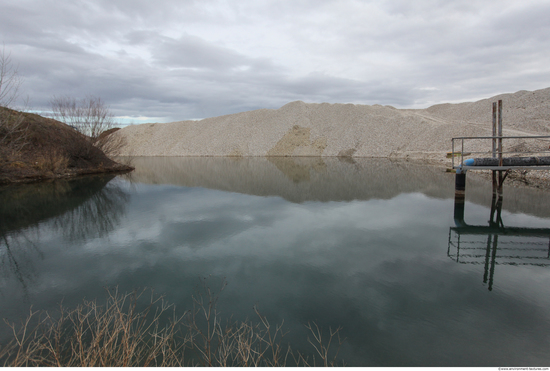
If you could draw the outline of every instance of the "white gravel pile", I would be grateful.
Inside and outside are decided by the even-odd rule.
[[[292,102],[278,109],[264,109],[205,119],[200,121],[185,121],[162,124],[147,124],[128,126],[115,134],[125,136],[127,144],[122,150],[122,155],[137,156],[328,156],[419,158],[444,160],[446,152],[451,151],[451,138],[463,136],[491,136],[492,102],[503,99],[503,110],[504,135],[550,135],[550,88],[531,92],[523,91],[512,94],[506,94],[472,103],[442,104],[419,110],[396,109],[391,106],[340,104]],[[476,145],[470,145],[464,151],[490,151],[490,142],[483,142]],[[524,144],[510,140],[505,146],[519,148]],[[548,149],[548,142],[539,141],[540,149]]]

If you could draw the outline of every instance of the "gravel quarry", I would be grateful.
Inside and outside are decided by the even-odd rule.
[[[397,109],[391,106],[371,105],[291,102],[278,109],[262,109],[193,121],[181,121],[169,123],[152,123],[128,126],[114,134],[125,137],[126,144],[121,151],[122,156],[227,156],[236,157],[259,156],[282,156],[375,157],[425,160],[429,162],[448,162],[445,155],[451,151],[451,138],[465,136],[492,136],[492,103],[503,99],[503,136],[550,135],[550,88],[533,91],[521,91],[511,94],[503,94],[479,101],[455,104],[438,104],[425,109]],[[490,140],[468,146],[467,151],[490,151]],[[549,140],[535,141],[530,140],[530,150],[548,150]],[[526,144],[518,140],[505,140],[504,150],[523,148]]]

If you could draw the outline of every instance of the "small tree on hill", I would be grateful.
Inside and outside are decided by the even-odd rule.
[[[17,153],[26,145],[26,131],[23,125],[23,115],[19,112],[11,110],[19,97],[19,90],[22,83],[22,80],[18,74],[18,68],[14,67],[11,61],[10,54],[7,55],[3,46],[0,55],[0,159],[3,161],[12,154]]]
[[[109,156],[116,156],[124,143],[122,138],[112,134],[116,129],[117,122],[109,108],[104,105],[103,101],[99,97],[89,96],[80,100],[67,96],[58,97],[54,96],[51,101],[51,105],[53,113],[53,118],[66,124],[72,127],[87,137],[93,146],[97,147]]]
[[[10,54],[6,54],[3,46],[0,56],[0,106],[5,107],[11,107],[19,95],[19,91],[22,81],[18,74],[18,69],[12,65],[11,61]]]

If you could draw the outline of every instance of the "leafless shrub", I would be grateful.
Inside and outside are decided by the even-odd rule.
[[[337,366],[338,360],[338,352],[342,343],[342,341],[339,335],[340,327],[335,330],[329,329],[329,337],[326,343],[323,339],[323,335],[322,331],[317,324],[313,323],[307,323],[309,324],[305,327],[309,329],[313,337],[313,340],[308,337],[308,342],[314,347],[317,354],[320,358],[322,362],[321,366],[326,367],[332,367]],[[338,342],[338,347],[336,353],[331,357],[329,354],[331,343],[335,338]],[[315,358],[313,358],[314,366],[318,366],[315,362]]]
[[[71,310],[61,307],[59,312],[55,317],[43,312],[32,312],[18,327],[9,322],[14,337],[12,342],[0,350],[0,357],[4,362],[4,366],[27,367],[25,366],[78,367],[181,366],[181,352],[187,341],[176,341],[181,318],[175,317],[173,305],[167,304],[162,297],[151,296],[149,307],[141,311],[136,310],[138,299],[146,293],[121,294],[115,291],[109,291],[107,303],[102,307],[94,301],[86,301],[75,309]],[[171,318],[169,324],[163,327],[159,326],[160,318],[167,315]]]
[[[53,148],[49,148],[48,150],[43,152],[40,156],[37,157],[35,162],[33,166],[38,170],[42,172],[48,172],[53,174],[60,173],[66,169],[69,162],[69,160],[63,152],[59,150]]]
[[[19,96],[19,91],[22,81],[18,73],[18,68],[13,66],[11,61],[10,54],[6,54],[4,46],[0,54],[0,106],[5,107],[11,107]]]
[[[11,155],[19,153],[23,147],[27,144],[27,136],[26,129],[23,124],[23,113],[12,110],[19,96],[19,92],[22,82],[22,80],[18,74],[18,68],[12,64],[10,53],[6,54],[4,46],[0,52],[0,158],[3,162]]]
[[[111,135],[116,129],[117,123],[112,112],[110,110],[99,97],[89,96],[83,99],[78,100],[72,97],[66,96],[58,97],[54,96],[51,101],[51,105],[54,119],[65,123],[86,136],[93,146],[98,148],[109,156],[115,156],[119,154],[121,148],[124,144],[124,139],[120,136]]]
[[[315,324],[306,326],[313,335],[313,340],[308,339],[317,352],[310,358],[291,350],[290,346],[282,343],[283,335],[282,324],[274,327],[256,310],[260,322],[227,320],[224,325],[216,308],[218,293],[212,291],[203,279],[201,292],[193,298],[195,304],[193,310],[178,316],[173,305],[167,304],[162,297],[151,294],[146,310],[138,310],[138,299],[145,296],[146,290],[140,293],[120,294],[117,290],[109,291],[107,303],[102,307],[94,301],[86,301],[72,311],[62,307],[56,317],[43,312],[33,312],[18,326],[8,323],[13,333],[13,340],[7,345],[0,347],[0,361],[3,366],[16,366],[125,367],[168,366],[172,367],[195,366],[233,367],[238,366],[336,366],[336,355],[331,358],[328,353],[334,338],[340,346],[339,329],[330,332],[327,342],[323,339],[322,330]]]
[[[243,321],[244,322],[228,321],[224,325],[216,307],[218,295],[225,287],[225,280],[217,293],[211,290],[206,279],[201,281],[202,289],[198,291],[198,295],[194,296],[194,309],[189,315],[188,328],[191,335],[193,350],[196,354],[194,361],[198,365],[212,367],[251,367],[284,366],[291,352],[290,347],[285,347],[279,342],[284,335],[281,324],[273,328],[266,318],[262,316],[255,307],[255,311],[261,322]]]

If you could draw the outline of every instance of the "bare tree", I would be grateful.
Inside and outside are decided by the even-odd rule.
[[[10,54],[5,54],[5,48],[3,45],[0,55],[0,107],[11,107],[19,95],[19,91],[22,81],[18,73],[18,68],[13,66],[11,61]]]
[[[12,110],[19,96],[19,90],[23,81],[18,74],[18,68],[12,64],[10,53],[6,54],[4,45],[0,53],[0,158],[8,157],[9,152],[19,152],[26,143],[26,130],[23,126],[23,115],[19,112]]]
[[[93,146],[97,147],[109,156],[116,156],[123,144],[122,137],[111,135],[117,125],[114,115],[99,97],[91,96],[78,100],[72,97],[66,96],[58,97],[54,96],[51,101],[51,105],[53,113],[53,118],[66,124],[72,127],[87,137]]]

